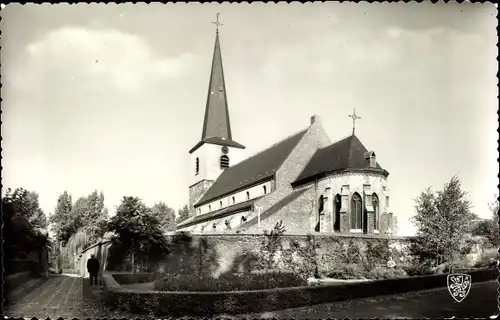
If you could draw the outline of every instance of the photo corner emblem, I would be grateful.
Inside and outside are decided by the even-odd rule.
[[[447,286],[450,293],[453,299],[459,303],[463,301],[469,293],[471,286],[471,276],[466,274],[449,274],[447,277]]]

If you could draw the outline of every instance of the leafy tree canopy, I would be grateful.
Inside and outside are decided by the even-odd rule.
[[[434,192],[429,188],[424,191],[415,200],[415,206],[417,213],[413,220],[417,228],[417,240],[413,249],[422,257],[437,259],[438,263],[446,261],[453,262],[464,244],[464,235],[468,235],[470,228],[470,224],[474,216],[471,212],[471,207],[470,203],[466,198],[466,194],[461,188],[461,184],[459,178],[455,176],[440,191]]]
[[[157,258],[167,251],[167,242],[158,219],[146,205],[137,197],[124,197],[121,203],[117,209],[116,215],[112,217],[107,225],[107,231],[111,232],[115,234],[113,240],[115,248],[113,252],[120,251],[121,256],[127,253],[132,253],[138,256],[139,259],[148,260]]]
[[[164,203],[163,202],[159,202],[154,205],[151,209],[151,211],[152,215],[156,217],[160,222],[161,227],[165,231],[175,231],[176,229],[175,214],[175,210],[169,207]]]
[[[183,208],[178,211],[177,224],[178,224],[188,219],[189,217],[189,210],[187,205],[186,204]]]

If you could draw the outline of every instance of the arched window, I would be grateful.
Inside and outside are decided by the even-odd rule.
[[[267,188],[264,184],[263,189],[264,194],[267,194]]]
[[[198,211],[199,214],[201,214],[201,208],[199,208]]]
[[[209,212],[211,212],[211,205],[209,205]]]
[[[315,227],[315,231],[318,232],[321,230],[320,227],[320,218],[322,211],[323,213],[324,207],[324,198],[322,194],[319,198],[318,203],[318,210],[317,219],[317,223]]]
[[[241,219],[241,223],[243,223],[247,221],[246,217],[244,216],[242,216]]]
[[[232,230],[231,229],[230,221],[226,220],[225,221],[226,229],[228,230]]]
[[[377,195],[375,194],[373,194],[372,203],[374,210],[374,228],[375,230],[379,230],[379,200]]]
[[[248,190],[246,193],[246,197],[248,201],[250,198],[250,194]]]
[[[220,203],[220,208],[223,208],[223,204],[221,200]]]
[[[233,195],[232,200],[232,204],[235,204],[235,198]]]
[[[197,156],[196,161],[196,171],[195,169],[196,173],[195,172],[196,175],[199,174],[199,159]]]
[[[334,217],[334,231],[340,231],[340,220],[341,202],[341,196],[338,194],[337,194],[334,199],[334,208],[335,212]]]
[[[220,167],[221,169],[225,169],[229,167],[229,157],[226,155],[222,155],[220,158]]]
[[[206,225],[202,225],[204,226],[201,226],[201,230],[199,231],[203,232]]]
[[[216,223],[213,223],[212,228],[213,231],[217,230],[216,229]]]
[[[351,200],[351,206],[350,210],[351,220],[351,229],[357,229],[361,230],[363,227],[363,223],[362,219],[363,215],[362,200],[359,194],[358,193],[354,193]]]

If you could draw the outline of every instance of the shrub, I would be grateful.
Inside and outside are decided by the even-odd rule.
[[[489,249],[484,249],[480,257],[474,266],[477,267],[495,267],[499,258],[498,248],[491,248]]]
[[[155,290],[164,291],[201,291],[205,292],[214,291],[236,291],[257,290],[286,287],[306,286],[307,282],[297,275],[293,273],[283,273],[261,272],[259,273],[245,273],[229,274],[231,273],[222,274],[219,278],[203,275],[199,276],[195,275],[165,275],[162,279],[155,281]]]
[[[368,272],[367,277],[367,278],[372,279],[380,280],[385,279],[392,279],[405,277],[408,275],[407,274],[403,269],[399,268],[389,268],[378,266],[372,270]]]
[[[329,273],[328,277],[336,279],[364,279],[366,274],[366,273],[360,265],[356,264],[346,264],[341,266],[337,270]]]
[[[435,273],[435,271],[432,266],[432,264],[430,260],[426,260],[428,261],[420,262],[416,261],[412,264],[408,265],[404,267],[404,271],[410,276],[412,276],[431,275]]]

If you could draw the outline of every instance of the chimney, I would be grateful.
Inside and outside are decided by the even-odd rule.
[[[311,125],[315,124],[318,123],[316,124],[321,124],[321,119],[319,115],[313,115],[311,118]]]

